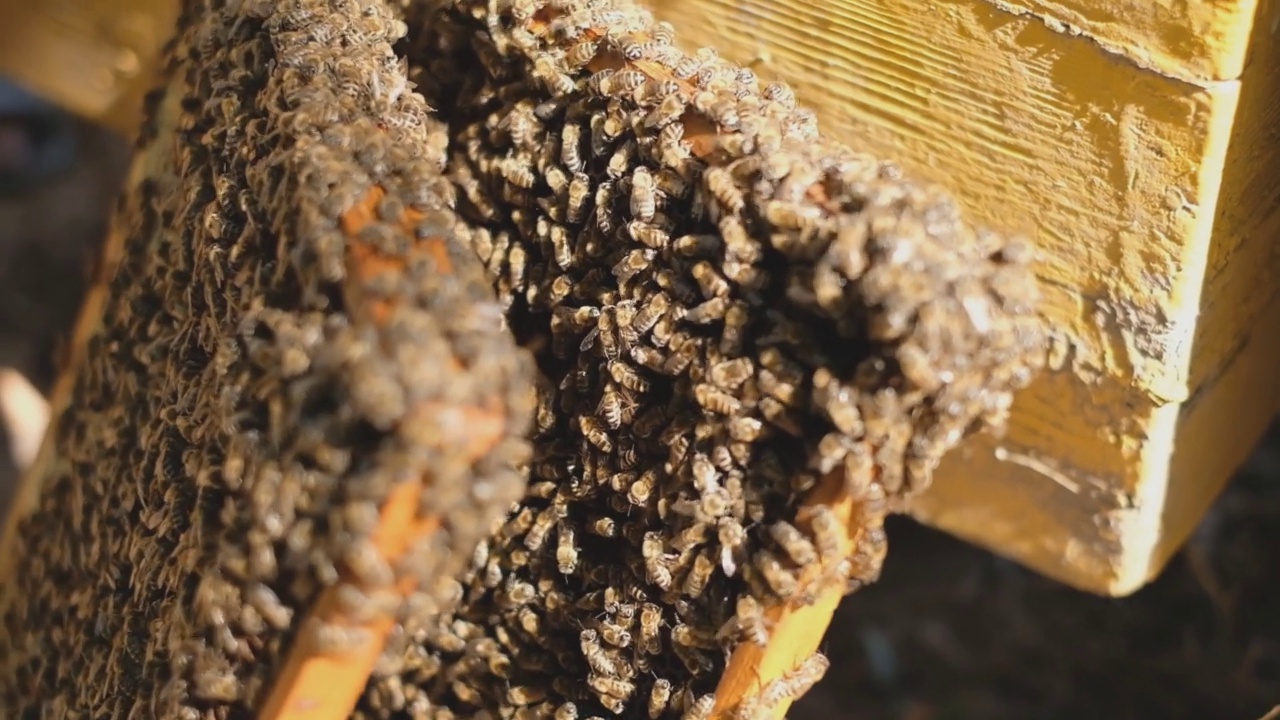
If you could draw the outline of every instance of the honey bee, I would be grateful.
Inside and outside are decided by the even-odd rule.
[[[672,684],[667,680],[663,678],[659,678],[653,682],[647,706],[647,710],[650,720],[658,720],[667,708],[670,703],[672,695]]]
[[[687,163],[691,157],[690,149],[684,142],[684,125],[679,122],[672,122],[662,127],[659,132],[657,144],[658,154],[662,164],[678,172],[682,170],[688,171]]]
[[[765,100],[778,104],[786,114],[795,110],[796,106],[796,99],[794,94],[788,86],[779,82],[773,82],[765,86],[762,93]]]
[[[614,519],[607,516],[600,516],[589,522],[587,527],[591,533],[601,537],[611,538],[617,536],[618,532],[617,522]]]
[[[742,407],[741,402],[736,398],[708,383],[700,383],[694,386],[694,396],[699,405],[707,411],[722,415],[735,415],[740,412]]]
[[[699,261],[691,268],[691,273],[705,298],[712,298],[730,295],[732,289],[728,283],[714,268],[709,262]]]
[[[508,703],[518,706],[525,706],[539,703],[546,699],[547,695],[546,689],[533,686],[510,686],[506,693],[506,699]]]
[[[667,565],[663,541],[660,533],[654,532],[646,532],[642,544],[642,552],[646,577],[648,581],[665,591],[670,589],[673,581],[671,570]]]
[[[643,368],[647,368],[656,373],[662,372],[663,366],[667,360],[667,355],[657,348],[640,345],[631,348],[631,359]],[[658,424],[667,417],[660,414],[654,417],[651,410],[640,417],[651,416]],[[660,410],[655,407],[654,411]]]
[[[657,482],[657,475],[655,471],[651,469],[641,474],[637,480],[630,484],[627,490],[627,498],[633,505],[640,506],[646,505],[651,496]]]
[[[664,292],[660,291],[650,296],[647,303],[639,309],[632,323],[632,327],[637,333],[642,334],[649,332],[662,316],[667,312],[671,305],[669,296]]]
[[[717,166],[706,169],[703,178],[705,186],[717,203],[724,208],[724,213],[732,215],[739,215],[745,206],[745,199],[734,181],[732,175],[727,169]]]
[[[591,673],[588,677],[588,685],[593,690],[604,697],[599,698],[603,704],[606,696],[624,701],[636,692],[634,683],[604,674]]]
[[[731,303],[726,297],[720,296],[705,301],[689,309],[684,318],[688,322],[706,325],[724,318]]]
[[[631,183],[630,212],[635,218],[648,223],[653,221],[656,210],[656,197],[654,176],[647,167],[639,166],[632,172]]]
[[[672,353],[668,356],[661,369],[662,373],[671,377],[677,376],[685,372],[698,355],[699,343],[694,338],[680,339],[680,344],[673,348]]]
[[[704,552],[700,552],[695,555],[692,568],[684,580],[684,594],[693,598],[700,598],[716,566],[713,560]]]
[[[573,528],[565,524],[561,524],[558,528],[558,532],[556,556],[559,571],[563,574],[570,575],[576,571],[579,562],[578,549],[575,540],[575,532]]]
[[[538,513],[531,527],[525,535],[523,543],[530,552],[537,552],[542,546],[551,530],[559,521],[564,520],[567,514],[563,504],[553,502],[550,506]]]
[[[591,197],[590,177],[580,172],[575,172],[569,183],[567,195],[567,202],[566,221],[572,224],[577,224],[582,221],[588,201]],[[561,268],[568,269],[562,263]]]
[[[654,249],[635,249],[627,253],[611,270],[621,286],[629,281],[639,273],[649,268],[656,253]]]
[[[598,42],[591,40],[584,40],[576,43],[569,48],[565,55],[565,60],[568,66],[572,69],[579,69],[587,66],[596,55],[598,51]]]
[[[794,563],[802,567],[819,562],[819,555],[812,542],[799,530],[788,522],[780,520],[770,525],[769,532],[772,538],[779,544]]]
[[[701,696],[689,704],[685,711],[681,716],[681,720],[708,720],[715,703],[715,696],[712,692]]]
[[[352,626],[346,626],[320,621],[308,621],[308,634],[313,645],[323,655],[343,655],[355,652],[373,642],[373,635],[367,628]]]
[[[600,644],[598,632],[592,628],[580,631],[580,648],[583,656],[587,662],[593,673],[597,673],[605,676],[616,676],[618,672],[617,665],[603,649]]]
[[[628,171],[632,166],[637,146],[634,140],[628,140],[617,147],[608,160],[606,167],[606,171],[609,177],[617,182],[627,175]]]
[[[668,244],[670,239],[668,235],[655,225],[639,220],[632,220],[627,225],[628,233],[633,240],[652,249],[659,250],[663,248]]]
[[[586,89],[592,95],[599,97],[607,97],[613,90],[613,78],[617,71],[611,68],[607,68],[591,73],[586,82]]]
[[[632,366],[623,361],[613,360],[608,362],[607,368],[613,381],[630,391],[638,393],[643,393],[649,391],[650,385]]]
[[[584,185],[589,185],[589,179],[583,174],[586,166],[581,154],[582,140],[582,129],[580,125],[571,122],[565,124],[561,132],[561,144],[560,159],[565,168],[575,175],[575,181],[581,176]]]
[[[602,639],[609,644],[619,648],[624,648],[629,647],[632,641],[630,633],[622,626],[606,622],[599,623],[598,631]]]

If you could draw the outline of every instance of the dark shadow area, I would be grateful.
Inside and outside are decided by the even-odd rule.
[[[1127,599],[1111,600],[1073,591],[978,549],[905,519],[895,519],[888,528],[891,548],[881,582],[845,600],[825,643],[834,665],[824,681],[791,713],[798,720],[853,718],[860,720],[1209,720],[1256,720],[1280,701],[1280,445],[1280,428],[1277,424],[1225,492],[1189,544],[1157,581]]]

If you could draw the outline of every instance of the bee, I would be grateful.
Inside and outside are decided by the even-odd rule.
[[[772,709],[785,700],[795,700],[807,693],[825,674],[829,667],[829,660],[820,653],[815,653],[803,661],[795,668],[783,674],[783,676],[769,683],[761,692],[760,701],[765,709]]]
[[[562,574],[571,575],[577,570],[579,560],[578,549],[575,540],[575,531],[571,526],[564,524],[559,524],[558,531],[556,557],[558,568]]]
[[[708,261],[699,261],[691,268],[691,273],[705,298],[715,298],[729,295],[732,289],[728,283],[714,268]]]
[[[651,603],[645,603],[641,606],[639,619],[640,631],[640,647],[644,652],[654,655],[661,654],[661,641],[660,630],[662,622],[662,612],[660,607]]]
[[[531,552],[537,552],[542,546],[551,530],[559,521],[564,520],[567,513],[563,504],[553,502],[552,504],[537,514],[532,525],[524,537],[523,545]]]
[[[639,220],[633,220],[627,224],[628,233],[633,240],[652,249],[658,250],[663,248],[668,244],[670,239],[668,235],[655,225]]]
[[[687,169],[686,163],[691,157],[690,149],[684,142],[684,124],[677,122],[673,122],[662,127],[659,133],[657,141],[657,152],[662,164],[678,172],[682,169]]]
[[[713,385],[728,391],[735,390],[754,375],[754,365],[749,358],[739,357],[733,359],[721,361],[711,366],[708,372],[708,378]]]
[[[546,689],[533,686],[510,686],[506,693],[506,701],[512,705],[521,706],[533,705],[541,702],[546,699],[547,695]]]
[[[631,483],[627,489],[627,499],[634,505],[639,506],[643,506],[647,504],[657,483],[657,474],[654,470],[650,469],[641,474],[635,481]]]
[[[599,642],[599,633],[593,629],[581,630],[580,637],[580,649],[592,672],[607,676],[616,676],[618,672],[617,665],[603,649]]]
[[[813,375],[814,403],[821,408],[839,432],[850,438],[863,436],[865,428],[857,404],[857,395],[854,389],[836,380],[826,368],[819,368]]]
[[[640,366],[656,372],[660,372],[667,357],[662,351],[652,347],[638,345],[629,349],[630,358]],[[652,413],[648,411],[640,417],[644,418]],[[659,417],[655,417],[656,422],[661,422],[663,418]]]
[[[633,92],[644,85],[649,79],[645,73],[639,70],[627,68],[614,72],[609,79],[607,93],[619,95]]]
[[[631,173],[631,186],[630,211],[633,217],[647,223],[653,221],[656,210],[655,180],[653,174],[645,166],[639,166]]]
[[[601,537],[611,538],[618,536],[618,527],[616,522],[613,518],[606,516],[601,516],[589,521],[587,527],[591,533]]]
[[[578,419],[579,428],[585,438],[593,445],[602,452],[609,453],[613,451],[613,441],[605,430],[599,424],[594,417],[586,415],[580,415]]]
[[[373,635],[367,628],[352,626],[345,626],[316,620],[308,621],[308,634],[313,645],[322,655],[343,655],[353,653],[368,646],[373,640]]]
[[[565,702],[557,707],[553,715],[553,720],[578,720],[578,710],[576,705],[572,702]]]
[[[611,429],[617,430],[621,427],[623,420],[623,397],[617,386],[608,383],[603,393],[597,409],[597,413]]]
[[[738,556],[746,543],[746,532],[740,522],[733,518],[723,517],[717,521],[717,536],[721,549],[720,565],[726,576],[732,577],[736,575],[737,569]]]
[[[741,411],[742,407],[741,402],[736,398],[708,383],[700,383],[694,386],[694,397],[702,408],[710,412],[723,415],[735,415]]]
[[[620,145],[611,155],[606,166],[606,171],[609,177],[616,181],[621,180],[632,166],[637,146],[634,140],[628,140]]]
[[[590,673],[587,683],[590,688],[601,695],[600,699],[603,705],[606,697],[625,700],[635,693],[635,683],[604,674]]]
[[[613,267],[612,272],[620,285],[625,284],[639,273],[649,268],[656,254],[655,250],[637,248],[629,252]]]
[[[534,78],[543,84],[549,92],[555,95],[568,95],[576,90],[576,84],[571,76],[561,72],[549,55],[541,55],[534,62],[533,74]]]
[[[663,678],[659,678],[653,683],[647,705],[647,709],[650,720],[658,720],[662,715],[670,703],[672,695],[672,684],[667,680]]]
[[[279,630],[287,629],[291,624],[293,616],[293,610],[284,604],[273,590],[263,583],[254,582],[249,584],[244,591],[244,599],[273,627]]]
[[[589,93],[597,97],[607,97],[613,90],[613,78],[617,71],[611,68],[607,68],[594,72],[589,76],[586,82],[586,88]]]
[[[344,563],[361,585],[372,588],[387,587],[395,582],[395,575],[389,563],[377,548],[370,538],[356,538],[348,545],[343,554]]]
[[[683,318],[689,322],[702,325],[710,324],[724,318],[731,303],[726,297],[720,296],[709,299],[689,309]]]
[[[671,377],[677,376],[685,372],[697,357],[699,348],[699,342],[693,338],[682,339],[679,346],[673,348],[672,353],[668,356],[661,369],[662,373]]]
[[[704,552],[700,552],[695,555],[692,567],[684,581],[684,594],[693,598],[701,597],[715,568],[715,562]]]
[[[755,555],[753,563],[771,590],[783,599],[792,597],[796,592],[798,585],[798,581],[794,573],[786,569],[774,554],[767,550],[758,550]]]
[[[642,544],[642,552],[646,577],[648,581],[665,591],[671,588],[673,578],[664,553],[663,540],[659,532],[646,532]]]
[[[600,622],[598,630],[601,638],[609,644],[619,648],[625,648],[630,646],[632,638],[629,632],[623,627],[619,625],[606,622]]]
[[[590,178],[582,173],[577,171],[569,182],[567,193],[567,208],[565,218],[569,224],[579,224],[582,220],[586,209],[587,203],[591,196]],[[567,265],[561,264],[562,269],[567,269]],[[557,256],[557,261],[559,265],[561,258]]]
[[[654,43],[663,46],[669,46],[674,44],[675,36],[675,30],[673,25],[666,21],[659,21],[652,27],[651,34]]]
[[[649,381],[642,378],[634,368],[621,360],[610,360],[607,366],[609,373],[614,382],[633,392],[640,393],[649,392]]]
[[[786,84],[779,82],[772,82],[765,86],[762,93],[763,98],[768,101],[779,105],[782,109],[784,113],[789,113],[795,110],[797,101],[793,92]]]
[[[794,563],[802,567],[819,562],[819,556],[814,544],[799,530],[788,522],[780,520],[769,526],[770,536],[779,544]]]
[[[598,335],[606,359],[616,359],[621,351],[619,345],[617,327],[616,309],[611,308],[600,315],[597,325]],[[584,352],[587,348],[588,343],[584,342]]]
[[[703,180],[706,188],[711,194],[715,201],[722,207],[725,214],[734,215],[739,215],[745,207],[745,199],[735,182],[730,172],[722,167],[716,166],[708,168],[704,173]]]
[[[589,180],[583,175],[586,165],[581,155],[582,139],[582,129],[580,125],[571,122],[566,124],[561,132],[561,138],[560,159],[565,168],[575,175],[575,181],[579,175],[583,178],[584,184],[589,184]]]
[[[702,68],[718,60],[717,53],[709,48],[702,48],[693,55],[688,55],[676,64],[672,69],[672,73],[677,79],[688,80],[698,73]]]
[[[595,57],[599,48],[598,42],[591,40],[584,40],[573,44],[565,54],[565,60],[570,69],[579,69],[587,66]]]
[[[602,181],[597,185],[595,195],[595,212],[597,227],[603,234],[610,235],[614,228],[612,216],[613,210],[612,206],[614,186],[612,181]]]
[[[715,697],[714,693],[709,693],[699,697],[688,705],[680,720],[708,720],[714,707],[715,701]]]
[[[647,303],[640,308],[633,320],[632,327],[637,333],[641,334],[649,332],[667,310],[671,307],[670,298],[665,292],[660,291],[650,296]]]

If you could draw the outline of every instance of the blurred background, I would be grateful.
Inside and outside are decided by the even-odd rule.
[[[882,582],[846,600],[824,645],[834,664],[824,682],[791,712],[803,720],[1000,720],[1077,718],[1095,720],[1261,718],[1280,700],[1280,434],[1274,429],[1207,518],[1187,548],[1156,583],[1127,599],[1111,600],[1078,593],[904,518],[890,525],[890,553]],[[62,112],[8,82],[0,81],[0,402],[0,507],[4,506],[18,481],[20,466],[30,460],[47,419],[40,395],[51,387],[59,362],[61,341],[71,325],[127,163],[127,140]]]

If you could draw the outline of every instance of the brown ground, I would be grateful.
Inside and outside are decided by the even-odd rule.
[[[1280,434],[1277,430],[1238,477],[1191,546],[1156,583],[1129,599],[1109,600],[1073,592],[965,544],[902,519],[890,525],[891,554],[881,583],[847,599],[825,644],[835,663],[826,680],[791,713],[801,720],[1131,720],[1256,720],[1280,700],[1280,521]],[[54,179],[19,192],[0,192],[0,365],[18,365],[47,383],[52,338],[70,321],[84,271],[83,250],[99,237],[121,164],[123,145],[83,125],[81,160]],[[0,432],[0,509],[15,480]]]

